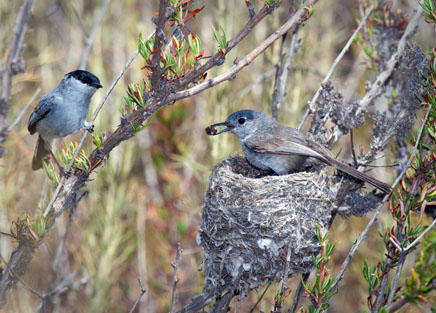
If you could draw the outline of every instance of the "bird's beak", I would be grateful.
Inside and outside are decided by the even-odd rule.
[[[211,125],[205,129],[207,135],[217,135],[226,132],[231,131],[234,127],[231,125],[225,122],[221,122],[223,123],[218,123]],[[217,131],[216,126],[225,126],[227,127],[220,131]]]
[[[98,89],[102,88],[103,86],[100,84],[95,84],[92,86]]]

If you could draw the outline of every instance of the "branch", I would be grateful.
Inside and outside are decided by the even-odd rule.
[[[286,33],[283,37],[283,40],[280,51],[280,58],[277,64],[275,81],[273,94],[272,113],[273,119],[277,121],[280,109],[281,103],[285,95],[285,91],[286,83],[288,75],[290,68],[291,61],[295,53],[300,47],[296,39],[298,33],[299,27],[298,23],[292,35],[291,42],[289,48],[287,57],[281,74],[280,76],[281,65],[284,55],[282,52],[286,36]]]
[[[271,286],[272,282],[272,279],[267,285],[267,286],[264,290],[263,292],[254,305],[249,312],[249,313],[253,313],[255,309],[260,302],[262,300],[270,286]]]
[[[398,262],[397,269],[395,275],[394,280],[392,283],[391,289],[386,306],[387,310],[389,310],[392,304],[394,296],[395,296],[396,292],[397,286],[402,269],[407,256],[407,254],[403,254],[403,252],[400,256],[400,260]]]
[[[140,294],[135,302],[133,306],[129,312],[129,313],[133,313],[136,307],[140,301],[142,297],[146,292],[146,290],[143,286],[140,279],[138,277],[139,284],[141,288]]]
[[[104,16],[109,4],[110,0],[105,0],[102,7],[99,15],[93,26],[89,35],[86,39],[86,44],[83,52],[81,58],[79,69],[83,70],[86,69],[86,65],[90,50],[96,34],[98,29],[100,26],[102,22]]]
[[[12,85],[12,77],[16,74],[24,71],[24,64],[20,64],[19,56],[23,46],[22,41],[23,43],[24,35],[28,21],[34,5],[35,0],[24,0],[17,16],[13,32],[13,37],[10,45],[9,52],[3,71],[1,73],[2,85],[2,89],[0,97],[0,144],[5,142],[8,134],[7,112],[9,108],[9,103]],[[0,157],[7,151],[0,146]]]
[[[299,124],[297,128],[300,131],[302,127],[310,112],[314,110],[315,104],[319,96],[322,89],[322,85],[326,83],[330,78],[339,62],[348,50],[352,43],[355,37],[359,32],[361,27],[364,25],[366,20],[372,11],[373,6],[372,4],[366,15],[362,19],[360,23],[357,28],[349,39],[340,53],[336,58],[330,68],[327,74],[312,99],[309,103],[309,106]]]
[[[220,52],[218,52],[213,56],[204,64],[194,71],[189,73],[180,79],[173,83],[168,86],[170,90],[179,90],[194,81],[205,73],[213,67],[221,65],[224,61],[223,57],[222,57]],[[247,23],[235,37],[228,42],[225,51],[227,55],[240,41],[241,41],[249,34],[250,34],[253,28],[275,8],[273,7],[270,8],[265,5],[254,18],[250,19]],[[318,0],[311,2],[314,3],[318,1]]]
[[[4,259],[2,255],[0,255],[0,259],[1,259],[4,264],[5,262],[6,268],[7,266],[7,271],[12,273],[14,277],[20,281],[27,290],[41,299],[43,299],[44,296],[42,295],[34,289],[23,280],[20,277],[10,266],[8,262]]]
[[[310,275],[310,273],[304,273],[306,274],[302,274],[302,282],[300,279],[300,281],[294,296],[294,300],[291,309],[287,312],[291,313],[295,313],[297,309],[299,302],[304,290],[303,282],[306,283]]]
[[[162,45],[165,39],[165,34],[164,29],[166,18],[166,13],[168,4],[168,0],[160,0],[159,14],[155,32],[155,39],[153,49],[153,54],[151,62],[152,73],[151,82],[153,90],[155,95],[159,95],[161,88],[160,84],[161,74],[161,70],[162,70],[160,66]]]
[[[203,82],[189,89],[180,91],[168,96],[169,101],[174,101],[190,97],[227,80],[233,79],[235,75],[252,62],[257,57],[273,44],[277,40],[283,36],[291,27],[307,18],[307,12],[305,8],[300,8],[290,20],[289,20],[278,29],[264,41],[241,60],[230,68],[230,69],[214,78]],[[311,5],[315,4],[319,0],[314,0],[310,2]],[[235,38],[231,40],[237,39]]]
[[[410,250],[416,246],[421,240],[426,233],[430,230],[432,229],[432,228],[436,223],[436,219],[434,219],[432,223],[416,238],[413,242],[406,247],[403,251],[406,252]]]

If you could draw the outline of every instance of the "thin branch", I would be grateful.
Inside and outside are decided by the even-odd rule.
[[[291,61],[295,53],[300,47],[297,40],[296,40],[299,28],[299,24],[297,24],[293,32],[289,48],[287,57],[281,74],[275,82],[275,86],[273,96],[272,111],[273,119],[277,121],[280,109],[281,102],[282,102],[285,95],[285,91],[286,83],[288,77],[288,73],[290,69]],[[277,72],[281,71],[281,60],[277,65]],[[283,41],[286,39],[284,37]],[[279,57],[282,59],[282,56]]]
[[[15,278],[19,280],[27,290],[41,299],[43,299],[44,296],[34,289],[23,280],[21,278],[9,265],[9,263],[4,259],[2,255],[0,255],[0,258],[2,261],[6,266],[8,271],[9,271],[13,274]]]
[[[291,260],[292,242],[293,241],[289,240],[287,252],[285,270],[282,278],[282,282],[281,293],[284,295],[288,288],[287,284],[288,278],[289,280],[288,274],[289,276],[289,265]]]
[[[165,25],[167,8],[168,4],[168,0],[160,0],[159,13],[155,33],[155,39],[153,49],[154,52],[152,57],[150,67],[151,65],[152,71],[151,81],[153,92],[154,90],[155,95],[159,95],[161,88],[160,84],[161,74],[162,70],[160,66],[161,58],[161,54],[162,44],[164,43],[165,37],[164,27]]]
[[[363,30],[364,36],[364,38],[367,43],[368,41],[368,37],[369,39],[368,32],[368,31],[366,23],[365,22],[363,26],[364,32]],[[361,18],[364,18],[364,11],[362,3],[362,1],[359,1],[359,11]]]
[[[86,42],[85,47],[82,54],[79,69],[83,69],[82,70],[86,69],[86,65],[90,51],[93,42],[98,29],[100,26],[103,20],[104,16],[109,4],[110,0],[105,0],[101,9],[99,15],[92,28],[90,34],[86,39]]]
[[[391,313],[399,312],[397,311],[404,306],[404,305],[408,303],[408,301],[406,297],[402,297],[396,302],[391,307],[389,311]]]
[[[9,126],[7,132],[9,132],[19,123],[23,116],[26,112],[30,106],[36,98],[40,92],[42,88],[38,88],[26,104],[20,111],[16,118],[15,119]]]
[[[235,64],[228,70],[212,79],[203,82],[191,88],[177,92],[168,96],[168,101],[174,101],[186,98],[192,96],[212,87],[220,83],[233,78],[240,71],[252,62],[257,57],[273,44],[277,40],[283,36],[293,26],[298,23],[307,16],[307,11],[305,8],[301,8],[293,15],[294,16],[272,34],[264,41],[241,60]],[[319,0],[313,0],[310,4],[315,4]]]
[[[304,273],[306,274],[302,274],[302,282],[300,279],[300,281],[294,296],[294,300],[292,306],[288,312],[291,313],[295,313],[297,309],[299,302],[304,290],[303,282],[306,283],[310,275],[310,273]]]
[[[250,19],[254,18],[254,17],[256,14],[253,6],[250,0],[246,0],[245,2],[248,10],[249,11],[249,15]]]
[[[352,128],[350,131],[350,144],[352,155],[354,166],[356,166],[358,164],[355,151],[354,146],[354,135],[353,135],[354,133]]]
[[[401,253],[400,258],[401,259],[397,262],[399,263],[397,267],[394,279],[392,283],[391,289],[386,306],[387,310],[391,307],[396,291],[400,275],[405,261],[407,256],[407,254],[405,254]]]
[[[373,6],[372,4],[366,15],[362,19],[360,23],[357,28],[347,42],[342,50],[336,58],[329,70],[327,74],[312,99],[309,103],[309,106],[299,124],[297,130],[301,130],[302,127],[310,112],[314,110],[315,104],[319,96],[322,89],[322,85],[326,83],[330,78],[339,62],[348,50],[352,43],[355,37],[359,32],[361,27],[364,25],[366,20],[372,11]]]
[[[138,278],[139,284],[141,288],[140,294],[139,295],[133,306],[129,312],[129,313],[133,313],[136,307],[140,301],[142,297],[146,292],[146,290],[143,286],[141,282],[140,278]]]
[[[263,298],[270,287],[272,283],[272,279],[268,284],[266,288],[265,288],[263,292],[254,305],[249,312],[249,313],[253,313],[258,304],[260,303]]]
[[[380,204],[379,204],[370,220],[351,248],[341,267],[341,269],[331,290],[335,292],[338,288],[339,283],[342,279],[344,275],[345,271],[350,263],[352,258],[360,244],[366,237],[366,235],[376,220],[384,204],[390,196],[389,194],[386,194],[384,198]],[[405,174],[412,162],[417,150],[418,144],[422,136],[425,125],[432,107],[430,105],[422,124],[420,131],[413,149],[411,153],[408,161],[405,166],[403,170],[393,183],[392,188],[393,190]]]
[[[403,251],[403,247],[398,244],[391,236],[389,241],[390,241],[397,249],[401,254]]]
[[[279,109],[277,104],[277,100],[279,92],[281,75],[280,74],[282,70],[282,65],[285,54],[284,49],[285,51],[285,44],[287,36],[288,33],[285,33],[282,37],[282,39],[279,52],[279,59],[277,63],[275,65],[275,71],[274,86],[272,96],[272,115],[273,119],[277,121],[278,117]]]
[[[173,278],[173,284],[172,295],[171,308],[170,312],[172,313],[175,312],[176,296],[176,289],[178,281],[177,275],[180,257],[181,253],[183,252],[181,248],[181,244],[179,242],[177,245],[177,251],[175,259],[175,262],[171,264],[174,269]]]
[[[416,246],[427,232],[436,224],[436,219],[434,219],[432,223],[418,236],[415,240],[404,249],[404,252],[407,252]]]
[[[374,164],[363,164],[359,163],[359,167],[361,165],[367,167],[371,167],[375,168],[379,167],[383,168],[392,167],[400,166],[402,164],[398,163],[393,163],[380,165]]]

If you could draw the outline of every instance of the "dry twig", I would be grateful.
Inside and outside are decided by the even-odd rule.
[[[141,288],[140,294],[139,295],[133,306],[129,312],[129,313],[133,313],[136,307],[140,301],[142,297],[146,292],[146,290],[143,286],[141,282],[140,278],[138,278],[138,281]]]
[[[178,281],[179,281],[177,277],[178,268],[179,264],[180,256],[182,252],[181,245],[179,242],[177,245],[177,251],[175,259],[175,262],[171,264],[174,270],[173,277],[173,284],[172,295],[171,308],[170,312],[173,313],[175,309],[176,299],[176,290]]]

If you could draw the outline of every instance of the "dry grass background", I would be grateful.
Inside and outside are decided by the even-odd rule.
[[[196,234],[210,169],[224,157],[240,149],[235,136],[227,135],[211,138],[205,135],[204,128],[211,123],[223,121],[230,112],[245,108],[270,112],[274,64],[278,61],[279,41],[274,46],[230,82],[226,82],[199,95],[163,109],[154,116],[148,128],[112,152],[106,166],[98,169],[86,187],[89,194],[79,205],[72,220],[61,268],[62,277],[78,270],[77,280],[82,277],[87,281],[75,290],[64,293],[58,300],[59,312],[127,312],[139,294],[138,276],[147,288],[138,312],[168,312],[171,304],[172,268],[169,263],[174,260],[177,243],[181,242],[183,250],[179,267],[178,308],[199,292],[202,286],[202,274],[199,270],[202,253],[196,242]],[[28,70],[14,78],[9,119],[13,119],[39,86],[43,95],[55,87],[64,74],[78,67],[85,40],[98,14],[103,1],[68,1],[38,0],[26,34],[23,54]],[[296,126],[308,102],[324,77],[313,73],[313,69],[324,75],[356,26],[355,18],[359,16],[357,1],[334,0],[318,2],[315,14],[299,31],[303,46],[294,57],[293,64],[297,66],[288,79],[287,92],[280,115],[280,121],[288,125]],[[136,48],[138,33],[149,34],[153,30],[152,13],[158,9],[158,1],[111,1],[91,49],[87,69],[99,77],[106,88]],[[39,202],[45,203],[49,200],[41,192],[47,184],[44,171],[32,172],[30,166],[36,137],[29,136],[26,125],[30,110],[12,132],[6,145],[8,152],[0,161],[0,231],[9,231],[10,222],[22,213],[35,214]],[[385,251],[374,228],[369,237],[359,249],[333,302],[334,312],[358,312],[366,309],[367,288],[361,273],[363,258],[372,263]],[[230,38],[239,30],[248,17],[244,1],[196,1],[196,7],[207,5],[197,19],[189,21],[191,29],[201,36],[206,55],[216,52],[211,25],[222,25]],[[24,280],[43,294],[49,284],[51,269],[59,238],[65,230],[68,218],[65,213],[37,251]],[[374,74],[365,70],[359,47],[354,45],[340,64],[333,77],[334,85],[351,99],[357,99],[364,91],[364,82]],[[96,131],[112,132],[120,121],[119,108],[123,107],[123,97],[128,83],[142,81],[141,61],[138,57],[114,90],[95,124]],[[331,266],[335,274],[354,240],[367,222],[367,217],[344,220],[337,218],[332,228],[332,238],[341,244],[334,254]],[[285,10],[281,9],[265,19],[242,44],[231,52],[225,64],[207,75],[212,77],[230,67],[235,56],[242,57],[279,26],[285,17]],[[21,1],[0,0],[0,54],[4,57]],[[34,312],[40,301],[19,284],[10,293],[6,312]],[[7,259],[16,244],[7,237],[0,236],[0,254]],[[430,30],[422,25],[415,38],[426,51],[429,47]],[[368,128],[364,126],[357,135],[357,142],[365,147],[369,141]],[[275,285],[260,304],[262,311],[270,311]],[[246,312],[260,295],[253,294],[239,306],[240,312]],[[410,13],[416,1],[394,1],[395,5]],[[390,183],[392,176],[382,169],[378,174],[380,179]],[[388,215],[380,219],[378,227],[383,230],[390,222]],[[94,98],[92,111],[104,93],[100,90]],[[348,144],[343,140],[342,158],[347,158]],[[90,152],[92,148],[89,137],[84,150]],[[65,141],[78,140],[77,136],[68,137]]]

